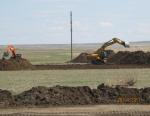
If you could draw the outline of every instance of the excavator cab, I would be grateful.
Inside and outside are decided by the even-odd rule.
[[[97,57],[95,57],[92,61],[91,59],[91,63],[97,65],[101,64],[105,64],[106,63],[109,56],[115,53],[114,52],[113,50],[104,50],[106,51],[102,51],[100,54],[99,53]],[[94,55],[96,56],[96,54]]]

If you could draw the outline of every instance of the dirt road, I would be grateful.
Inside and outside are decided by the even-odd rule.
[[[93,105],[95,106],[91,105],[93,106],[83,106],[65,107],[58,107],[40,108],[24,108],[4,109],[0,109],[0,115],[7,116],[5,115],[14,116],[21,116],[19,115],[28,116],[42,116],[40,115],[47,116],[150,116],[150,105]]]

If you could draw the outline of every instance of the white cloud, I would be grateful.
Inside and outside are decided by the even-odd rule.
[[[99,25],[102,27],[112,27],[113,26],[112,22],[104,21],[100,22],[99,21]]]

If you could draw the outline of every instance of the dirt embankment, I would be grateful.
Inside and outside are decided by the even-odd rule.
[[[88,53],[82,53],[80,54],[76,57],[70,61],[68,62],[75,63],[90,63],[90,62],[87,58]]]
[[[128,52],[130,51],[119,51],[119,53],[118,51],[115,55],[114,52],[112,56],[111,54],[107,61],[108,63],[121,64],[150,64],[150,52],[146,52],[146,53],[142,51]],[[90,63],[90,61],[88,61],[87,56],[88,53],[81,53],[80,55],[75,58],[71,61],[69,62],[76,63]]]
[[[31,89],[27,91],[25,91],[17,95],[13,95],[8,91],[4,90],[0,90],[0,107],[9,107],[14,106],[12,107],[19,106],[55,106],[74,105],[83,105],[102,104],[129,104],[127,103],[136,104],[150,104],[150,88],[139,89],[135,88],[127,88],[118,86],[114,87],[110,87],[103,84],[102,84],[97,87],[97,89],[91,89],[89,86],[72,87],[61,86],[47,87],[38,86],[40,87],[34,87]]]
[[[33,69],[33,65],[27,60],[23,58],[15,58],[17,59],[12,58],[8,60],[2,60],[1,58],[0,63],[0,70],[22,70],[29,69]]]
[[[117,64],[150,64],[150,52],[146,52],[146,53],[142,51],[138,51],[132,52],[126,51],[122,52],[124,51],[119,51],[119,52],[115,54],[108,59],[108,63],[109,62]]]

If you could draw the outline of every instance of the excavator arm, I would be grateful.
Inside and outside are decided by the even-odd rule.
[[[121,40],[117,38],[112,38],[114,39],[110,40],[102,45],[102,47],[98,49],[95,53],[98,54],[103,51],[109,46],[114,44],[117,43],[124,46],[124,47],[128,48],[130,46],[128,44]]]
[[[12,53],[12,57],[15,58],[16,58],[16,50],[14,46],[12,45],[8,45],[7,50],[7,52],[11,52]]]

